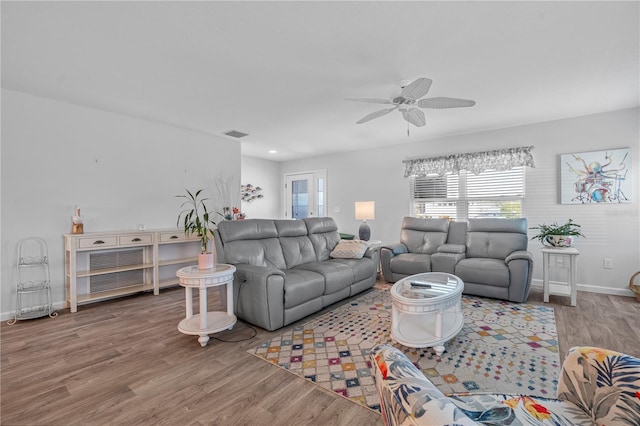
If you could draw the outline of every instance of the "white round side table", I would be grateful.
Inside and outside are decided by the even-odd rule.
[[[234,265],[222,264],[216,264],[214,268],[201,270],[195,265],[182,268],[176,272],[179,284],[185,288],[186,317],[178,324],[178,330],[185,334],[199,336],[198,340],[203,348],[209,341],[209,334],[216,333],[227,329],[231,330],[237,321],[233,311],[233,276],[236,269]],[[214,311],[208,312],[207,303],[207,288],[220,286],[226,286],[226,311]],[[193,288],[199,289],[199,313],[194,315],[192,293]]]

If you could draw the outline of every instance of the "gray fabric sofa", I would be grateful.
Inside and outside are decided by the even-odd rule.
[[[467,222],[451,222],[445,219],[422,219],[405,217],[402,222],[399,243],[384,245],[381,250],[381,264],[384,279],[388,282],[394,282],[407,276],[425,272],[447,272],[460,277],[465,283],[464,293],[518,302],[526,301],[531,285],[533,262],[532,254],[528,252],[527,222],[525,218],[513,219],[471,219]]]
[[[379,261],[379,247],[369,247],[362,258],[331,258],[330,254],[340,240],[337,226],[333,218],[309,218],[301,220],[282,220],[250,219],[238,221],[226,221],[219,223],[215,239],[218,262],[236,265],[233,288],[235,313],[241,319],[270,331],[283,327],[322,309],[331,304],[370,288],[375,284]]]

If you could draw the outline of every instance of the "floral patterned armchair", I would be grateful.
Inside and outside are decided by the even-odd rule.
[[[378,345],[372,349],[370,356],[374,365],[376,385],[380,396],[382,414],[386,425],[563,425],[640,425],[640,359],[613,351],[591,347],[575,347],[570,349],[563,364],[556,399],[520,395],[470,394],[445,396],[397,349],[388,345]]]

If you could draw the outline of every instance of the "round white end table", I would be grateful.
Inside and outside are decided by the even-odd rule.
[[[209,341],[209,334],[216,333],[227,329],[231,330],[237,321],[233,311],[233,276],[236,269],[234,265],[222,264],[216,264],[214,268],[203,270],[198,269],[197,265],[190,266],[179,269],[176,273],[179,284],[185,288],[186,317],[178,324],[178,330],[185,334],[199,336],[198,340],[203,348]],[[207,303],[207,288],[218,286],[226,286],[226,311],[214,311],[208,312]],[[199,290],[199,314],[193,314],[193,305],[192,292],[194,288]]]
[[[393,340],[407,347],[420,348],[432,347],[439,357],[445,350],[444,344],[460,332],[464,324],[464,318],[461,307],[461,300],[464,284],[460,278],[451,274],[436,272],[430,272],[407,277],[395,283],[390,290],[392,302],[392,324],[391,335]]]

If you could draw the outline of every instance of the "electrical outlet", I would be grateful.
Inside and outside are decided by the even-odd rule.
[[[606,269],[613,269],[613,260],[610,258],[604,258],[603,261],[603,268]]]

